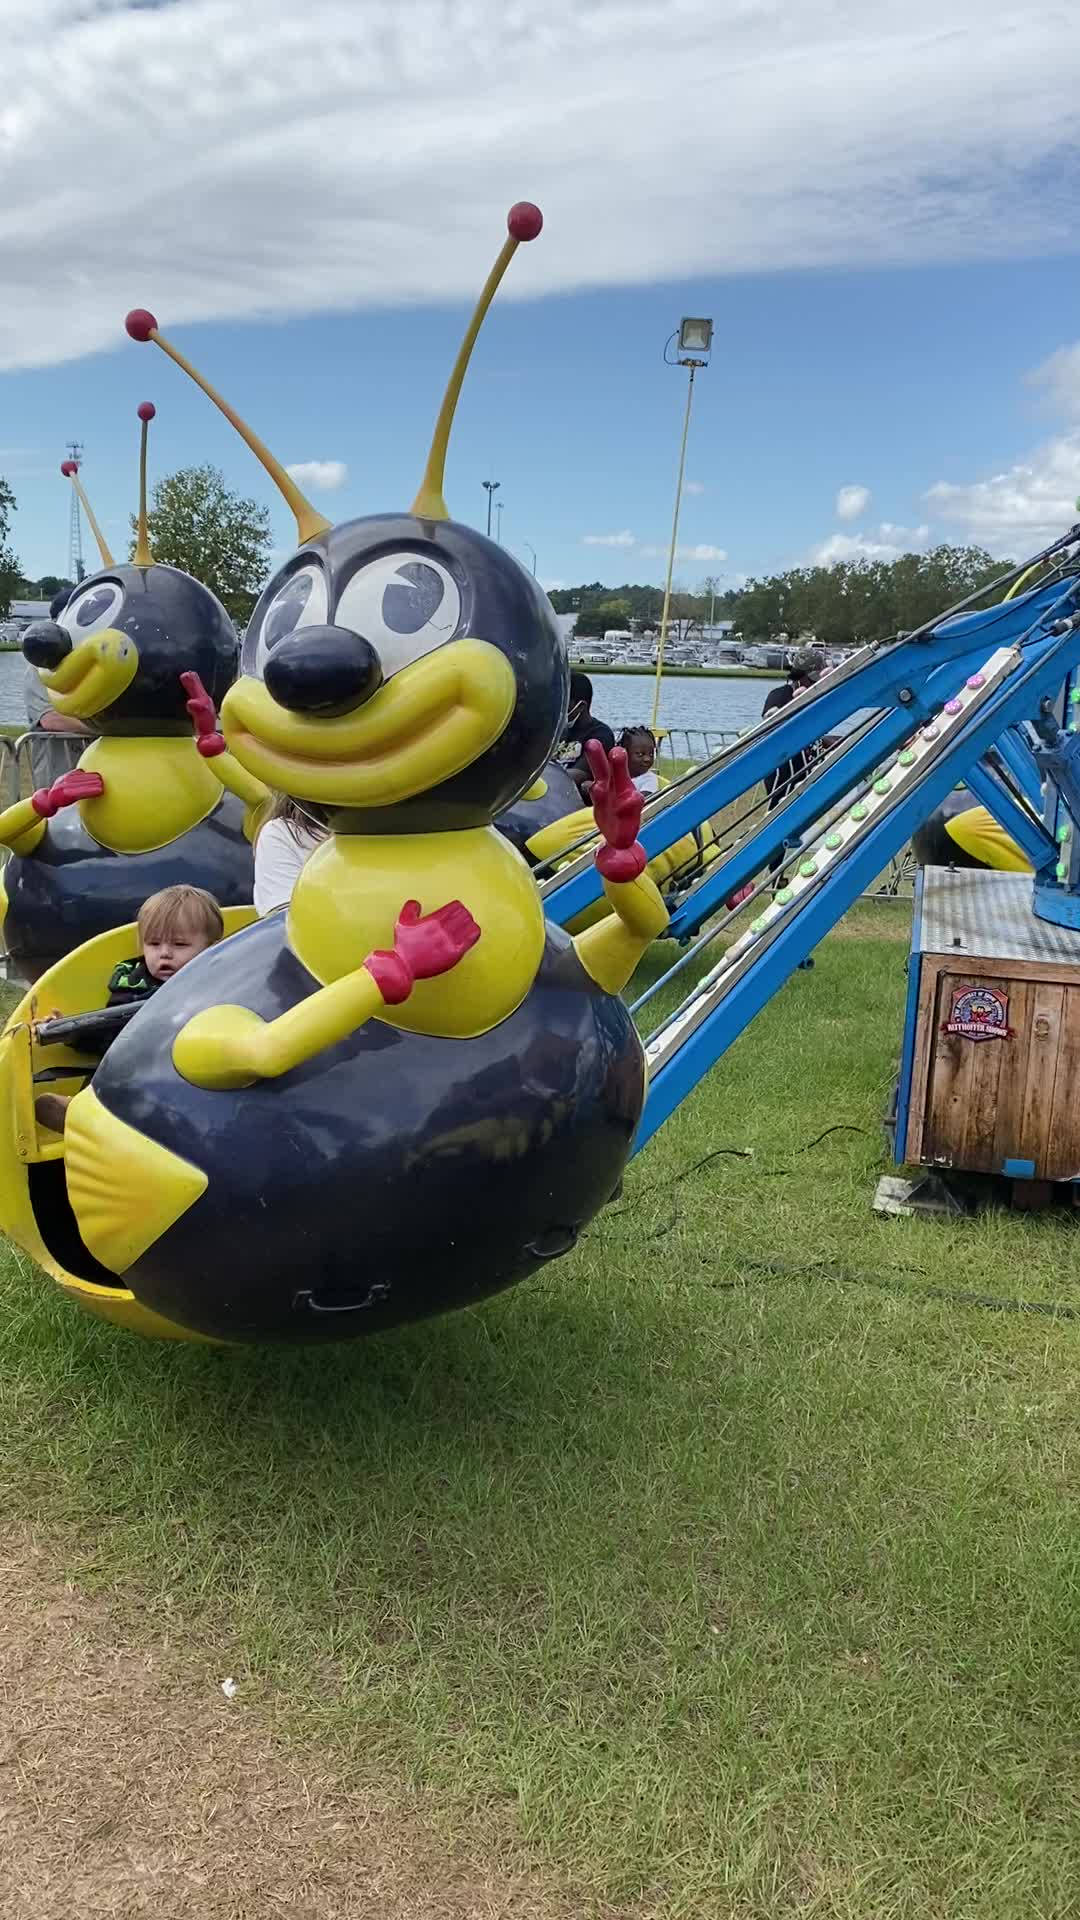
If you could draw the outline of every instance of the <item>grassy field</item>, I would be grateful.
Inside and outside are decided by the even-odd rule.
[[[1077,1441],[1080,1329],[1066,1317],[987,1309],[933,1290],[1080,1305],[1073,1220],[989,1214],[966,1224],[876,1220],[870,1202],[885,1157],[880,1127],[898,1049],[907,933],[903,907],[864,906],[818,951],[647,1152],[574,1256],[483,1309],[356,1347],[315,1353],[160,1348],[112,1334],[64,1306],[14,1252],[0,1272],[0,1498],[58,1544],[72,1575],[116,1595],[134,1642],[165,1632],[216,1657],[254,1707],[291,1732],[318,1739],[361,1782],[405,1781],[446,1823],[534,1857],[576,1890],[576,1910],[735,1920],[1063,1920],[1077,1911],[1080,1859],[1077,1655],[1080,1560]]]

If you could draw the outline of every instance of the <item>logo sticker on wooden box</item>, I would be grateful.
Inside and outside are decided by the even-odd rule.
[[[983,987],[962,987],[953,990],[949,1017],[941,1029],[945,1033],[980,1041],[1012,1037],[1007,1017],[1008,996],[995,989]]]

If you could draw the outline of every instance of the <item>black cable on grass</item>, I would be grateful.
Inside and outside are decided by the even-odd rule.
[[[850,1123],[837,1123],[827,1128],[804,1146],[796,1149],[796,1156],[808,1152],[832,1135],[842,1132],[860,1134],[866,1137],[871,1137],[869,1129]]]
[[[1002,1313],[1028,1314],[1051,1319],[1080,1320],[1080,1306],[979,1293],[927,1284],[911,1287],[888,1276],[845,1268],[825,1260],[803,1263],[792,1263],[737,1254],[733,1263],[747,1271],[768,1274],[780,1279],[826,1278],[843,1285],[865,1286],[902,1296],[938,1300],[952,1305]],[[661,1185],[675,1185],[720,1157],[753,1158],[751,1148],[722,1147],[714,1150]],[[869,1130],[849,1123],[835,1123],[795,1152],[794,1158],[809,1151],[831,1136],[842,1131],[869,1136]],[[679,1223],[680,1213],[677,1204],[666,1222],[643,1237],[648,1243],[665,1239]],[[711,1284],[716,1291],[737,1291],[743,1283],[738,1280],[715,1280]],[[600,1216],[597,1226],[633,1211],[626,1205]],[[926,1279],[926,1270],[904,1264],[898,1271]],[[762,1169],[762,1177],[778,1177],[791,1173],[789,1168]],[[709,1265],[705,1256],[697,1255],[698,1265]]]
[[[721,1157],[753,1158],[753,1149],[724,1146],[713,1150],[666,1182],[662,1186],[677,1184]],[[827,1128],[812,1140],[795,1150],[793,1157],[797,1157],[811,1150],[827,1138],[838,1133],[852,1133],[871,1137],[869,1129],[849,1123],[837,1123]],[[789,1174],[791,1169],[784,1168],[762,1169],[763,1177],[776,1177]]]
[[[754,1156],[751,1148],[720,1147],[713,1150],[675,1176],[669,1181],[661,1184],[666,1185],[677,1184],[721,1157],[734,1157],[748,1160]]]
[[[738,1262],[750,1270],[772,1274],[779,1278],[802,1278],[815,1275],[836,1281],[843,1285],[863,1285],[909,1297],[913,1296],[944,1301],[950,1304],[1006,1313],[1032,1314],[1049,1318],[1072,1320],[1080,1319],[1080,1307],[1061,1303],[991,1295],[930,1285],[908,1287],[886,1276],[838,1267],[826,1261],[801,1264],[737,1257]],[[922,1274],[925,1270],[905,1266],[899,1270],[905,1273]]]

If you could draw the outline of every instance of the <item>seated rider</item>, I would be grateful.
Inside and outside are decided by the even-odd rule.
[[[655,766],[657,747],[656,738],[651,729],[642,724],[624,729],[620,735],[618,745],[624,749],[627,755],[627,770],[636,788],[647,797],[653,797],[660,789],[660,777]]]
[[[615,745],[615,735],[609,726],[595,717],[591,710],[593,688],[590,679],[581,671],[576,670],[571,673],[568,712],[557,757],[581,792],[583,800],[587,800],[594,776],[585,749],[588,742],[597,739],[609,755]]]
[[[137,921],[141,953],[118,964],[109,981],[107,1007],[136,1005],[150,998],[164,983],[197,956],[222,938],[225,924],[218,903],[208,891],[189,885],[176,885],[157,892],[144,902]],[[62,1134],[71,1096],[47,1094],[39,1097],[34,1105],[37,1119],[47,1129]]]

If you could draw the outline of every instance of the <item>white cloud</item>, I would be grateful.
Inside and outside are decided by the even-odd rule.
[[[847,485],[840,488],[836,498],[835,511],[838,518],[844,521],[850,521],[858,518],[867,511],[872,497],[869,489],[861,485]]]
[[[1027,459],[989,477],[966,484],[938,481],[924,495],[936,517],[955,526],[965,539],[980,543],[996,555],[1018,558],[1066,531],[1077,520],[1077,496],[1080,491],[1080,431],[1056,437],[1031,453]]]
[[[1027,384],[1044,388],[1048,402],[1060,417],[1067,419],[1080,418],[1080,343],[1059,348],[1039,366],[1026,375]]]
[[[507,298],[729,273],[985,260],[1071,252],[1075,246],[1076,152],[1066,137],[1075,115],[1076,62],[1065,54],[1068,16],[1058,0],[955,0],[944,15],[939,0],[803,0],[677,0],[663,8],[628,0],[550,0],[541,9],[491,0],[421,0],[393,9],[378,0],[262,0],[175,0],[159,7],[112,0],[0,0],[3,299],[0,303],[0,367],[38,366],[125,343],[124,309],[146,303],[177,333],[198,322],[449,300],[475,295],[496,251],[505,201],[526,194],[544,205],[548,231],[513,264]],[[612,128],[631,126],[633,140],[612,142]]]
[[[676,561],[706,561],[721,562],[727,558],[726,550],[708,543],[695,544],[676,548]],[[667,556],[669,549],[668,545],[650,544],[642,547],[641,552],[644,557],[656,557]]]
[[[893,561],[904,553],[924,549],[930,539],[930,527],[926,523],[910,529],[890,522],[884,522],[869,533],[833,534],[814,550],[811,557],[813,563],[828,566],[841,562],[878,561]]]
[[[689,495],[694,496],[702,496],[706,491],[705,484],[698,481],[686,481],[684,487],[684,492]]]
[[[581,537],[584,545],[594,547],[617,548],[628,549],[637,546],[636,537],[628,530],[624,530],[611,534],[587,534]]]
[[[317,491],[334,491],[344,485],[348,477],[348,470],[345,463],[337,460],[317,461],[291,463],[286,470],[296,481],[301,488]]]

